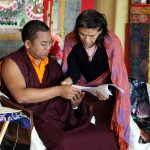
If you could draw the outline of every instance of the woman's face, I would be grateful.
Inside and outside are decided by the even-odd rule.
[[[78,32],[79,30],[79,36],[81,41],[85,48],[90,48],[95,45],[95,42],[97,38],[101,32],[102,31],[98,31],[98,28],[79,28]]]

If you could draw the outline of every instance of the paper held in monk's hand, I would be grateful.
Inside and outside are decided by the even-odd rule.
[[[103,96],[108,97],[110,95],[112,95],[112,93],[110,89],[109,90],[108,86],[113,86],[114,87],[122,93],[125,93],[125,91],[121,88],[113,84],[105,84],[95,87],[88,87],[75,85],[71,85],[74,87],[81,90],[81,91],[88,92],[95,96],[96,96],[96,91],[100,91]]]

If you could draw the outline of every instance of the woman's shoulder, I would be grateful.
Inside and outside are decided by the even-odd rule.
[[[114,33],[110,31],[109,31],[107,35],[104,37],[105,41],[107,41],[107,40],[111,42],[119,40],[119,37]]]
[[[80,55],[82,52],[81,48],[82,50],[82,45],[80,43],[76,43],[78,44],[74,45],[71,51],[68,56],[69,57],[71,57],[74,56],[72,57]]]
[[[82,45],[80,43],[76,43],[78,44],[74,45],[69,55],[79,55],[77,54],[81,53]]]
[[[119,37],[114,33],[109,31],[108,33],[104,38],[104,44],[106,49],[107,49],[115,45],[120,45],[121,43]]]
[[[83,43],[79,42],[73,46],[73,50],[74,48],[76,52],[77,51],[83,48],[82,44]]]

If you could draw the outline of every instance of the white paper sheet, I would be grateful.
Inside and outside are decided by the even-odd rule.
[[[119,87],[113,84],[105,84],[95,87],[86,87],[84,86],[72,85],[74,87],[81,90],[82,91],[88,92],[95,96],[96,96],[96,91],[100,91],[103,95],[103,96],[108,97],[108,96],[113,94],[111,92],[108,87],[109,86],[113,86],[114,87],[122,93],[125,93],[125,91]]]

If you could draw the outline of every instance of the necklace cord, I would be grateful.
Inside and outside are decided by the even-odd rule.
[[[91,51],[85,48],[86,52],[88,56],[88,61],[91,62],[92,62],[93,57],[96,52],[97,48],[97,46],[95,45],[93,53],[90,55],[89,55],[88,51]]]

